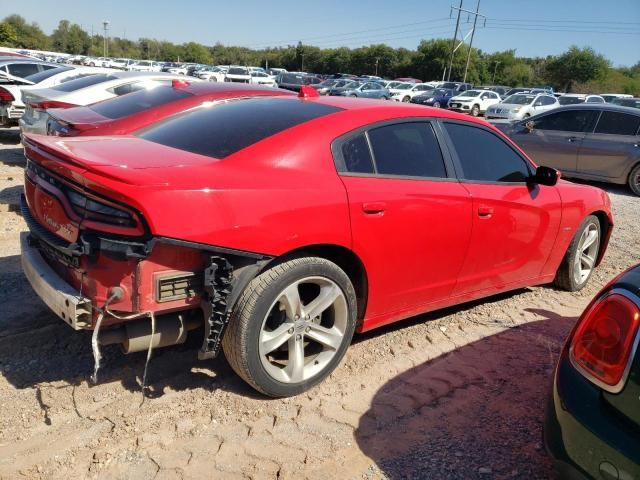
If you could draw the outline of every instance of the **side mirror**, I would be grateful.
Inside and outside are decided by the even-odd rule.
[[[537,184],[548,186],[555,186],[560,178],[561,176],[561,172],[553,168],[545,166],[539,166],[536,170],[535,175],[531,178],[531,182]]]

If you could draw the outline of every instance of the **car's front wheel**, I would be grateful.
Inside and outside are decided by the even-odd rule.
[[[582,222],[570,244],[556,275],[554,282],[556,286],[568,291],[577,291],[581,289],[586,285],[594,270],[600,248],[601,232],[600,222],[597,217],[593,215],[589,215]]]
[[[478,105],[476,104],[475,106],[474,104],[471,110],[471,115],[475,117],[479,116],[480,112],[480,109]]]
[[[637,164],[632,170],[629,177],[628,184],[632,192],[636,195],[640,196],[640,164]]]
[[[402,98],[402,102],[407,103],[410,101],[410,97],[408,96],[406,96]]]
[[[441,106],[439,102],[434,102],[433,105],[433,107],[438,108],[442,107]]]
[[[349,278],[341,268],[326,259],[315,257],[300,257],[278,264],[262,273],[249,284],[242,294],[233,312],[228,329],[223,341],[225,356],[236,373],[257,390],[272,397],[285,397],[299,394],[319,383],[334,370],[344,355],[350,343],[355,329],[357,308],[355,291]]]

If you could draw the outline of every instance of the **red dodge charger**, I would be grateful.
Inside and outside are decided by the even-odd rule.
[[[371,100],[321,97],[304,87],[299,96],[255,96],[249,93],[225,102],[208,104],[174,115],[127,136],[58,138],[25,134],[26,174],[23,213],[31,231],[22,235],[23,268],[37,294],[74,329],[93,329],[94,355],[99,362],[99,345],[120,343],[128,353],[184,342],[189,331],[205,325],[200,358],[215,357],[221,347],[234,370],[254,388],[270,396],[295,395],[322,381],[339,363],[354,334],[425,312],[525,286],[552,283],[571,292],[582,288],[604,255],[613,224],[608,194],[597,188],[560,181],[558,172],[547,167],[538,167],[510,140],[483,121],[439,109]]]

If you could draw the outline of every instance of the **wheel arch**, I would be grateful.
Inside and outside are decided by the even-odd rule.
[[[358,327],[360,325],[364,317],[366,309],[368,294],[368,279],[365,267],[362,261],[353,251],[346,247],[334,244],[315,244],[300,247],[285,253],[275,258],[263,266],[258,274],[276,265],[298,257],[313,256],[324,258],[336,264],[346,273],[353,285],[356,295],[358,309],[357,314]]]

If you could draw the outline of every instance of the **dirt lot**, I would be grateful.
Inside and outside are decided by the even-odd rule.
[[[143,399],[138,383],[144,367],[144,353],[124,357],[117,348],[106,348],[101,380],[97,387],[87,383],[93,367],[89,334],[74,332],[36,300],[20,270],[18,233],[26,228],[16,208],[22,184],[23,159],[16,130],[0,133],[0,440],[0,478],[158,478],[367,478],[463,478],[553,478],[552,469],[540,440],[544,402],[556,356],[564,338],[589,299],[610,277],[640,260],[639,199],[631,196],[624,188],[605,186],[612,197],[616,226],[607,257],[585,290],[575,295],[545,287],[525,289],[488,300],[412,319],[388,329],[357,337],[342,365],[324,384],[294,399],[272,400],[258,396],[234,375],[223,358],[201,363],[185,346],[157,351],[150,366],[151,396]]]

